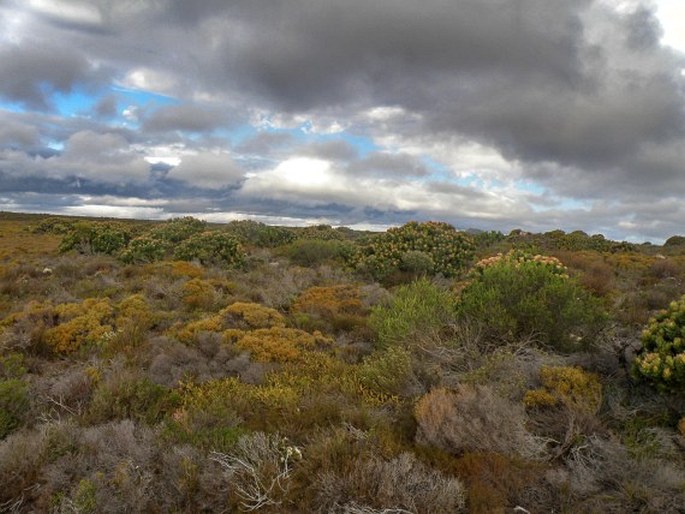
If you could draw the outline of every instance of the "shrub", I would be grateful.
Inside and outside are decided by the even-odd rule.
[[[148,235],[153,239],[159,240],[172,245],[179,243],[189,238],[206,230],[207,222],[188,216],[185,217],[175,218],[168,220],[162,224],[156,226],[149,231]]]
[[[164,259],[171,247],[171,245],[163,240],[146,235],[141,235],[131,240],[126,248],[121,252],[119,257],[123,262],[131,264],[149,263]]]
[[[179,399],[175,393],[165,387],[153,383],[148,379],[129,372],[119,373],[115,372],[100,383],[95,390],[86,416],[91,423],[95,424],[117,419],[134,419],[144,421],[150,424],[154,424],[161,421],[163,417],[177,406]]]
[[[70,303],[57,305],[54,309],[54,315],[57,321],[56,326],[46,329],[43,335],[43,340],[55,353],[64,354],[74,353],[87,344],[97,344],[113,334],[113,327],[111,323],[113,314],[113,309],[109,299],[104,299],[89,298],[80,303]]]
[[[527,391],[524,397],[524,404],[528,407],[541,407],[561,404],[576,412],[585,412],[589,414],[596,414],[601,406],[602,396],[602,387],[597,376],[587,372],[577,367],[570,367],[548,366],[540,369],[540,378],[543,388]]]
[[[410,354],[406,349],[399,347],[390,347],[385,350],[376,353],[367,358],[359,368],[360,383],[365,388],[371,391],[393,395],[400,395],[406,392],[407,385],[413,377],[412,368],[412,359]]]
[[[229,454],[214,452],[209,457],[220,464],[229,481],[231,490],[238,498],[241,510],[252,511],[264,507],[281,505],[289,490],[293,465],[302,458],[302,450],[277,434],[267,434],[259,432],[241,437],[238,441],[234,450]]]
[[[378,333],[378,343],[381,348],[396,345],[405,345],[410,346],[417,341],[433,338],[440,333],[448,323],[454,319],[454,301],[451,294],[426,279],[421,279],[409,285],[401,286],[388,306],[377,306],[372,309],[369,321],[370,325]]]
[[[277,310],[254,303],[244,302],[236,302],[223,309],[220,314],[225,317],[227,326],[250,329],[281,327],[285,327],[285,319]]]
[[[236,345],[239,349],[249,351],[253,359],[259,362],[285,362],[298,360],[302,357],[303,351],[316,349],[320,347],[330,346],[333,342],[319,333],[310,334],[298,329],[273,327],[265,329],[259,329],[237,335]],[[237,334],[233,331],[229,331],[229,337],[233,337]]]
[[[203,264],[212,264],[229,268],[240,267],[244,264],[245,259],[245,255],[238,241],[235,237],[224,231],[207,231],[195,234],[181,242],[175,249],[174,256],[176,259],[189,261],[197,260]]]
[[[196,309],[209,310],[216,300],[216,292],[214,286],[208,281],[197,278],[193,278],[183,283],[181,290],[182,299],[185,306],[191,309]]]
[[[325,264],[336,263],[343,264],[351,260],[356,251],[356,246],[352,243],[334,239],[330,240],[312,239],[298,239],[284,248],[285,255],[290,259],[292,263],[305,267],[313,267]]]
[[[676,247],[685,245],[685,236],[675,235],[670,237],[664,242],[664,246],[667,247]]]
[[[642,347],[633,364],[633,372],[635,376],[663,391],[672,392],[679,392],[685,390],[685,295],[680,300],[671,302],[668,309],[662,311],[650,320],[642,335]]]
[[[26,416],[26,413],[30,405],[28,394],[28,386],[24,381],[17,379],[11,379],[7,380],[0,380],[0,440],[3,439],[19,426]]]
[[[80,253],[89,254],[103,253],[111,255],[115,255],[124,248],[131,238],[131,234],[128,227],[120,223],[114,222],[77,222],[72,226],[70,230],[63,238],[59,248],[60,252],[66,252],[74,249]]]
[[[362,292],[357,285],[347,284],[321,287],[312,287],[302,292],[293,303],[290,309],[299,327],[316,328],[323,330],[348,331],[356,329],[363,330],[366,325],[366,316],[368,312],[362,301]]]
[[[416,438],[419,443],[432,445],[452,453],[460,453],[466,451],[488,451],[511,455],[518,455],[529,458],[536,458],[542,455],[543,447],[525,428],[526,417],[523,408],[498,395],[488,386],[459,385],[454,391],[438,387],[426,394],[417,402],[414,413],[418,426]]]
[[[345,239],[344,232],[338,229],[334,229],[330,225],[320,224],[321,225],[310,226],[297,230],[296,235],[297,239],[320,240],[340,240]]]
[[[333,514],[362,514],[410,512],[420,514],[461,512],[465,506],[465,488],[458,479],[429,468],[418,460],[412,453],[405,452],[392,459],[386,460],[378,456],[357,458],[344,469],[327,470],[318,478],[319,500],[321,508]]]
[[[296,238],[292,231],[283,227],[271,226],[258,222],[249,220],[231,221],[226,227],[226,230],[240,238],[242,242],[261,248],[273,248],[291,243]]]
[[[462,291],[457,307],[461,319],[487,321],[486,327],[489,337],[505,341],[514,341],[533,336],[539,343],[564,351],[581,349],[590,344],[605,320],[605,315],[598,300],[565,273],[565,268],[557,259],[543,256],[533,256],[516,251],[483,260],[476,265],[470,281]]]
[[[367,270],[377,279],[383,279],[402,266],[404,257],[406,267],[407,260],[416,262],[420,259],[422,267],[428,266],[428,259],[422,256],[417,258],[417,254],[408,254],[408,252],[421,252],[431,260],[433,264],[430,272],[443,274],[448,277],[457,275],[471,260],[475,248],[471,238],[464,233],[459,232],[450,225],[442,222],[410,222],[400,227],[391,229],[373,239],[368,246],[363,249],[363,254],[359,263],[360,267]]]

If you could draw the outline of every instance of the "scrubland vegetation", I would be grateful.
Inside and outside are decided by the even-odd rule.
[[[244,221],[214,226],[188,217],[157,223],[3,214],[0,218],[0,512],[185,512],[346,513],[572,513],[681,512],[685,503],[685,280],[685,238],[674,236],[663,247],[619,243],[578,232],[465,234],[444,223],[411,223],[379,235],[323,226],[291,229]]]

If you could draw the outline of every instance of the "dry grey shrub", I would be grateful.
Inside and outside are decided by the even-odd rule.
[[[262,432],[257,432],[252,434],[241,437],[232,453],[228,454],[213,452],[210,458],[221,465],[230,483],[230,488],[234,490],[239,499],[242,510],[251,511],[267,506],[275,506],[280,505],[287,494],[290,487],[290,480],[293,463],[303,457],[300,448],[288,444],[287,440],[277,434],[266,434]]]
[[[213,379],[236,376],[249,383],[260,383],[265,370],[265,364],[251,362],[247,352],[239,352],[225,344],[214,344],[213,339],[222,337],[218,334],[205,332],[198,335],[197,347],[191,347],[164,337],[155,338],[151,343],[148,374],[149,378],[155,383],[169,387],[176,387],[181,381],[192,377],[195,381],[200,383]]]
[[[326,471],[319,477],[317,486],[320,511],[335,514],[371,514],[410,513],[425,514],[443,512],[461,512],[465,506],[465,489],[459,480],[445,475],[424,465],[411,453],[403,453],[388,462],[377,456],[372,456],[366,459],[358,458],[352,469],[346,473],[338,471]]]
[[[490,386],[461,384],[453,390],[442,388],[434,389],[419,400],[415,408],[415,415],[418,426],[416,436],[417,443],[432,445],[449,452],[456,453],[467,451],[488,451],[534,459],[542,458],[545,454],[545,442],[531,434],[526,428],[527,418],[523,406],[500,396]]]
[[[586,439],[585,443],[575,446],[567,459],[568,479],[572,503],[578,506],[578,512],[599,512],[608,513],[641,512],[679,513],[685,503],[685,473],[670,462],[659,459],[636,459],[631,457],[627,449],[617,441],[591,436]]]

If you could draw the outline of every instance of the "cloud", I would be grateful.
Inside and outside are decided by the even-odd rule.
[[[0,37],[0,106],[17,112],[0,111],[0,171],[13,188],[36,189],[36,176],[64,184],[71,180],[89,181],[88,187],[149,188],[149,195],[170,194],[175,202],[162,208],[201,212],[213,206],[232,212],[299,219],[324,217],[384,224],[410,217],[442,216],[458,221],[504,228],[509,222],[536,228],[577,223],[590,233],[593,229],[635,231],[655,237],[674,227],[669,214],[649,208],[660,200],[685,194],[685,54],[662,44],[665,40],[656,5],[664,2],[601,0],[396,0],[392,1],[272,0],[133,2],[30,1],[0,4],[4,32]],[[93,118],[56,115],[56,96],[75,92],[93,95]],[[156,159],[176,167],[149,172],[149,163]],[[646,216],[663,216],[663,222],[642,220]]]
[[[181,163],[169,171],[167,178],[182,181],[194,187],[217,189],[234,186],[243,178],[244,173],[227,153],[205,152],[194,155],[184,155],[181,159]]]
[[[214,110],[206,109],[187,104],[163,107],[156,110],[143,120],[143,130],[157,132],[175,131],[200,132],[211,132],[220,126],[225,122],[225,118],[223,114]]]

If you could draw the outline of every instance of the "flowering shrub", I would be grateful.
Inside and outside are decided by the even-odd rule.
[[[398,269],[403,265],[419,262],[422,268],[428,266],[429,260],[423,257],[419,260],[416,254],[407,255],[408,252],[420,252],[426,255],[433,263],[431,273],[438,273],[449,277],[457,275],[468,263],[472,258],[475,247],[470,237],[446,223],[430,221],[425,223],[411,222],[397,228],[392,228],[372,240],[364,250],[359,265],[363,269],[367,269],[376,279],[382,279]]]
[[[680,300],[671,302],[668,309],[662,311],[650,320],[642,335],[642,348],[633,364],[634,375],[664,391],[673,392],[685,390],[685,295]]]
[[[513,249],[506,254],[498,253],[497,255],[483,259],[474,265],[473,273],[476,275],[481,274],[489,267],[498,265],[507,264],[512,266],[517,269],[524,265],[531,263],[547,269],[553,274],[558,275],[563,278],[568,278],[567,269],[560,260],[555,257],[537,254],[534,255],[518,249]]]
[[[511,252],[483,260],[474,268],[469,281],[462,291],[457,307],[459,317],[483,322],[490,338],[505,341],[513,341],[531,337],[540,343],[564,351],[580,349],[591,343],[606,318],[599,301],[567,274],[564,266],[555,258]]]

